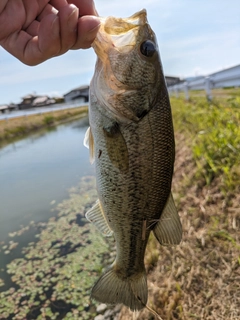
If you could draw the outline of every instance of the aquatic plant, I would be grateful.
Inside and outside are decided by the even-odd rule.
[[[38,319],[85,319],[83,320],[93,319],[96,310],[94,302],[90,302],[90,289],[102,270],[104,263],[109,262],[109,244],[105,240],[84,218],[84,214],[89,206],[96,200],[96,194],[92,177],[85,177],[81,182],[79,187],[71,190],[69,199],[62,202],[57,208],[59,212],[57,217],[52,217],[40,233],[36,235],[37,241],[30,243],[27,247],[23,249],[23,257],[12,261],[7,267],[7,271],[11,276],[14,286],[6,291],[0,293],[0,301],[1,299],[0,312],[0,319]]]

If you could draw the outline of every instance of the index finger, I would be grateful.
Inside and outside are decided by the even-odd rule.
[[[52,0],[48,3],[50,4],[58,10],[63,7],[69,4],[74,4],[78,9],[79,7],[79,16],[92,15],[98,16],[98,14],[95,7],[94,2],[93,0]]]
[[[3,48],[24,63],[28,65],[33,66],[38,64],[46,60],[58,55],[61,49],[60,33],[59,18],[54,14],[50,14],[43,18],[39,26],[38,35],[33,37],[29,34],[22,30],[19,32],[12,33],[10,36],[0,42]]]
[[[79,8],[79,16],[92,15],[98,16],[98,14],[96,10],[95,5],[93,0],[69,0],[68,2],[73,4]]]
[[[50,4],[58,10],[63,7],[69,4],[67,0],[50,0],[49,3]]]

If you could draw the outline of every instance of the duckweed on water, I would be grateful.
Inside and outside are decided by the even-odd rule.
[[[36,243],[30,243],[23,251],[24,257],[13,260],[7,267],[7,271],[10,275],[15,287],[0,293],[0,319],[38,319],[93,319],[96,310],[94,303],[89,300],[90,290],[102,270],[103,261],[109,261],[110,244],[85,221],[84,214],[96,199],[96,194],[92,178],[86,178],[81,181],[80,187],[70,192],[70,198],[61,203],[57,208],[59,213],[57,218],[51,218],[38,236]]]
[[[0,278],[0,287],[4,286],[4,280]]]

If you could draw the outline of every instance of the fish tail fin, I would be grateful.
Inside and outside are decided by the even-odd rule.
[[[100,302],[108,304],[117,304],[122,303],[128,307],[133,311],[140,310],[146,306],[148,295],[147,283],[146,272],[144,271],[138,274],[136,274],[126,279],[116,272],[113,265],[106,273],[101,276],[92,289],[91,296],[94,299]]]

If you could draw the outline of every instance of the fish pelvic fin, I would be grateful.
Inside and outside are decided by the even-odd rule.
[[[90,159],[90,163],[93,164],[95,159],[94,148],[94,141],[92,133],[91,128],[89,127],[86,132],[85,135],[83,144],[85,144],[83,145],[89,149]]]
[[[182,238],[182,227],[180,219],[174,202],[172,194],[171,193],[168,199],[168,200],[160,218],[160,219],[153,230],[155,236],[161,245],[175,245],[180,243]]]
[[[146,307],[147,299],[148,297],[147,280],[145,271],[134,275],[128,278],[124,277],[116,272],[113,265],[106,273],[101,276],[92,289],[90,297],[102,303],[111,304],[123,304],[128,307],[133,311],[140,310]]]
[[[108,223],[106,216],[99,200],[97,200],[93,207],[89,210],[87,212],[85,215],[85,216],[89,222],[90,222],[105,236],[110,236],[114,233],[113,232]]]

